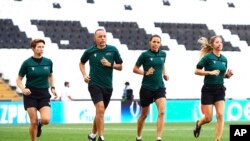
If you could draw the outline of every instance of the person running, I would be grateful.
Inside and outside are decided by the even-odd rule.
[[[212,121],[213,111],[213,107],[215,107],[217,120],[216,124],[215,133],[215,141],[220,141],[223,132],[224,120],[224,115],[223,117],[225,102],[225,91],[226,89],[224,85],[224,78],[230,78],[233,74],[232,70],[227,68],[228,65],[227,58],[223,55],[221,53],[223,46],[222,38],[219,36],[212,36],[209,43],[208,42],[207,38],[203,37],[198,40],[202,47],[200,52],[201,54],[201,59],[198,63],[196,67],[195,74],[197,75],[204,76],[204,84],[201,90],[201,104],[204,114],[204,116],[196,122],[195,128],[193,131],[194,137],[198,138],[199,137],[202,125],[203,125]]]
[[[29,134],[30,132],[31,141],[36,141],[40,136],[42,132],[42,125],[47,125],[50,121],[50,114],[51,110],[50,105],[50,98],[51,96],[49,92],[49,87],[51,88],[51,92],[56,95],[54,84],[53,71],[53,64],[51,60],[42,56],[44,51],[45,40],[39,39],[35,39],[31,41],[30,46],[34,54],[23,62],[19,71],[18,76],[16,80],[17,85],[21,90],[23,94],[23,100],[25,109],[28,113],[30,119]],[[26,83],[24,87],[22,80],[26,75]],[[39,112],[41,117],[39,120],[38,117],[37,112]]]
[[[80,60],[79,67],[85,82],[88,83],[88,89],[92,100],[95,106],[96,114],[93,123],[92,133],[88,134],[88,139],[91,141],[96,141],[96,134],[98,134],[98,141],[104,141],[104,115],[106,108],[107,108],[111,98],[113,90],[112,80],[113,76],[113,69],[122,70],[122,65],[123,61],[116,47],[106,44],[107,39],[106,36],[106,31],[103,29],[96,29],[94,36],[95,45],[85,50]],[[90,69],[89,76],[86,72],[85,65],[89,59],[89,63]]]
[[[137,125],[137,134],[136,141],[142,141],[142,131],[144,126],[145,120],[149,112],[150,104],[154,102],[155,102],[158,110],[157,126],[156,139],[157,141],[161,141],[161,138],[163,131],[165,114],[166,98],[165,86],[163,81],[163,77],[166,82],[169,78],[170,77],[166,74],[165,67],[165,62],[166,54],[164,51],[160,50],[161,42],[161,37],[158,35],[152,35],[150,38],[149,42],[150,48],[149,50],[143,52],[139,57],[134,67],[133,72],[137,74],[143,75],[143,78],[141,88],[139,93],[140,95],[140,102],[142,109],[141,114],[138,120]],[[141,66],[143,66],[143,69],[140,69]]]

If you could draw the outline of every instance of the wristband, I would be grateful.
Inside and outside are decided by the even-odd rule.
[[[228,78],[229,80],[229,77],[226,73],[225,78]]]
[[[114,64],[115,63],[111,63],[111,68],[113,68]]]

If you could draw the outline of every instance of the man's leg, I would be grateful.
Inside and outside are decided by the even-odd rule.
[[[105,107],[103,101],[100,101],[95,104],[96,109],[95,124],[94,123],[93,128],[93,130],[95,125],[96,127],[99,138],[101,136],[103,136],[104,132],[104,117]]]

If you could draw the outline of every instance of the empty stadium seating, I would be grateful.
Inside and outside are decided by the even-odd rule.
[[[82,27],[80,22],[78,21],[61,21],[43,20],[31,20],[31,22],[32,24],[37,26],[39,30],[44,32],[45,36],[50,38],[53,43],[57,43],[59,47],[59,49],[85,49],[87,48],[93,44],[93,35],[91,32],[90,34],[88,30],[86,27]],[[66,44],[64,43],[62,43],[62,39],[70,42]]]
[[[1,77],[0,79],[0,101],[18,101],[22,100],[22,97],[18,95],[16,91],[14,90],[16,89],[12,89],[8,84],[8,82],[6,83]]]
[[[250,46],[250,25],[238,25],[230,24],[232,25],[226,24],[224,24],[223,27],[224,29],[228,29],[230,30],[232,34],[237,35],[239,36],[240,40],[243,40],[247,42],[248,46]]]
[[[161,28],[163,33],[168,33],[172,39],[176,39],[179,44],[181,44],[185,45],[187,51],[188,50],[200,50],[200,46],[197,45],[197,39],[199,39],[201,37],[210,37],[216,35],[214,31],[208,29],[206,25],[207,24],[196,24],[178,23],[155,23],[155,26]],[[232,47],[231,43],[229,42],[224,42],[224,51],[240,51],[238,47]]]
[[[129,50],[147,50],[148,48],[148,41],[150,37],[153,34],[147,34],[144,28],[139,28],[136,22],[100,22],[100,21],[98,22],[100,26],[104,26],[107,31],[112,33],[114,37],[115,38],[119,39],[122,44],[126,44],[127,45]],[[162,46],[162,49],[167,50],[169,50],[167,46]]]
[[[44,32],[45,36],[50,38],[53,43],[57,43],[60,49],[85,49],[93,44],[93,34],[88,31],[87,27],[82,27],[80,21],[64,21],[42,20],[31,20],[32,24],[37,26],[38,30]],[[216,35],[214,31],[207,28],[206,24],[199,24],[177,23],[159,23],[155,22],[155,27],[160,27],[163,33],[168,33],[171,39],[176,39],[178,43],[184,45],[186,48],[186,50],[198,50],[201,48],[197,44],[197,39],[203,36],[206,37],[210,37]],[[147,34],[144,28],[139,28],[137,22],[111,22],[99,21],[99,26],[104,26],[107,31],[112,33],[115,38],[119,39],[121,43],[127,45],[129,50],[144,50],[148,48],[148,39],[153,34]],[[12,19],[0,19],[1,30],[0,34],[0,38],[1,48],[28,48],[31,39],[26,37],[25,33],[20,31],[18,26],[13,25]],[[250,35],[249,29],[250,25],[223,25],[223,29],[230,29],[231,33],[239,36],[241,40],[245,40],[249,46],[250,42],[249,34]],[[224,51],[240,51],[239,47],[232,47],[230,42],[224,41],[225,46]],[[165,51],[170,49],[166,46],[161,46]],[[69,41],[65,43],[63,41]]]
[[[1,44],[0,48],[20,48],[18,49],[25,48],[29,48],[29,46],[30,38],[27,37],[25,33],[25,32],[20,31],[18,26],[13,24],[12,19],[0,19],[0,44]]]

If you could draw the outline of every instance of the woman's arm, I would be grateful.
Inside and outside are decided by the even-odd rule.
[[[16,80],[16,83],[17,85],[21,90],[24,95],[30,95],[31,93],[29,89],[27,87],[26,89],[22,82],[23,77],[19,76],[18,76]]]

